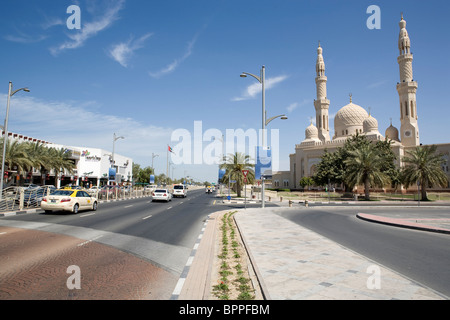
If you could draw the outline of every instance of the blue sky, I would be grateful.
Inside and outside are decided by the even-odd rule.
[[[414,78],[418,83],[417,101],[421,142],[425,144],[450,142],[450,135],[445,132],[450,116],[450,102],[443,97],[448,91],[448,76],[450,72],[447,16],[450,8],[448,1],[381,1],[219,0],[167,0],[163,1],[123,0],[16,1],[3,3],[0,15],[0,91],[0,120],[4,120],[8,84],[11,80],[16,88],[29,86],[31,93],[20,92],[12,98],[8,130],[61,144],[110,149],[114,132],[127,138],[116,143],[116,152],[131,157],[143,167],[150,165],[152,152],[160,155],[155,160],[156,173],[166,172],[166,149],[173,131],[180,128],[193,132],[195,121],[202,121],[203,130],[214,128],[225,133],[226,129],[259,129],[261,125],[261,97],[253,78],[240,78],[241,71],[259,75],[262,64],[266,66],[266,81],[271,84],[266,91],[266,105],[268,117],[285,113],[290,119],[285,121],[275,120],[269,124],[269,129],[279,129],[280,143],[280,169],[289,170],[289,155],[304,138],[304,132],[314,114],[316,49],[320,39],[324,52],[330,107],[330,128],[334,127],[332,115],[349,102],[349,93],[353,94],[353,102],[369,110],[379,123],[379,130],[383,135],[392,117],[394,126],[399,127],[399,105],[396,84],[399,78],[397,59],[398,22],[403,11],[412,45]],[[216,180],[217,166],[193,165],[177,165],[173,172],[176,178],[187,174],[199,180]],[[66,21],[71,15],[65,12],[70,5],[78,5],[81,11],[81,30],[68,30]],[[381,12],[381,29],[368,30],[366,22],[370,15],[365,12],[370,5],[379,5]]]

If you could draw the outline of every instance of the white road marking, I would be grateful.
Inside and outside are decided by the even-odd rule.
[[[141,219],[144,220],[145,220],[152,217],[152,215],[150,215],[148,216]]]
[[[194,259],[194,256],[190,256],[188,259],[187,264],[186,262],[186,266],[191,266]]]
[[[134,205],[126,205],[128,206],[124,206],[124,208],[134,207],[132,206]]]
[[[90,240],[89,240],[77,245],[79,247],[83,246],[92,242],[102,237],[101,235],[99,236],[98,236]]]
[[[80,218],[94,215],[97,213],[88,213],[90,214],[80,215]]]
[[[182,289],[185,281],[187,279],[185,278],[180,278],[178,281],[176,286],[173,292],[173,295],[180,295]]]

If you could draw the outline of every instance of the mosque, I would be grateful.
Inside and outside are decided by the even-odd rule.
[[[364,135],[371,141],[383,140],[388,139],[392,140],[392,149],[396,156],[397,166],[401,166],[401,159],[407,150],[420,145],[420,140],[418,122],[418,111],[416,103],[416,92],[419,84],[413,79],[413,69],[412,65],[413,57],[410,48],[410,39],[406,27],[406,22],[402,17],[399,23],[400,31],[398,43],[399,55],[397,59],[400,71],[400,80],[397,84],[397,90],[399,95],[400,121],[400,131],[391,124],[384,132],[384,136],[379,132],[378,121],[362,107],[354,103],[350,94],[350,103],[340,109],[336,114],[334,120],[334,132],[330,133],[329,122],[329,111],[330,101],[327,96],[327,78],[325,74],[325,65],[323,55],[323,50],[319,43],[317,51],[316,76],[315,80],[317,96],[314,103],[316,113],[315,126],[312,122],[305,130],[305,139],[295,146],[295,153],[290,154],[290,170],[274,172],[272,178],[272,187],[281,188],[300,189],[300,180],[304,177],[314,176],[316,165],[321,161],[321,157],[325,150],[332,152],[343,146],[345,141],[350,137],[356,134]],[[450,180],[449,163],[450,143],[437,144],[438,152],[443,153],[445,161],[442,168]],[[450,189],[449,184],[445,190]],[[332,139],[329,134],[333,134]]]

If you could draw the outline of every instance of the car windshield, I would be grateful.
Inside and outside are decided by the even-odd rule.
[[[73,191],[71,190],[58,190],[54,192],[53,191],[52,195],[59,196],[69,196],[73,194]]]
[[[174,186],[174,189],[182,189],[185,187],[181,186]]]
[[[156,190],[155,193],[163,193],[167,192],[167,191],[163,189],[158,189],[160,190]]]

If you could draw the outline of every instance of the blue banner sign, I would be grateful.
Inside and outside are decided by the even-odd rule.
[[[109,181],[115,181],[116,177],[116,169],[114,168],[109,168]]]
[[[263,148],[258,146],[257,148],[256,146],[256,154],[257,160],[255,166],[255,179],[257,180],[261,180],[263,176],[267,178],[271,176],[272,174],[272,157],[270,147],[265,147]]]

